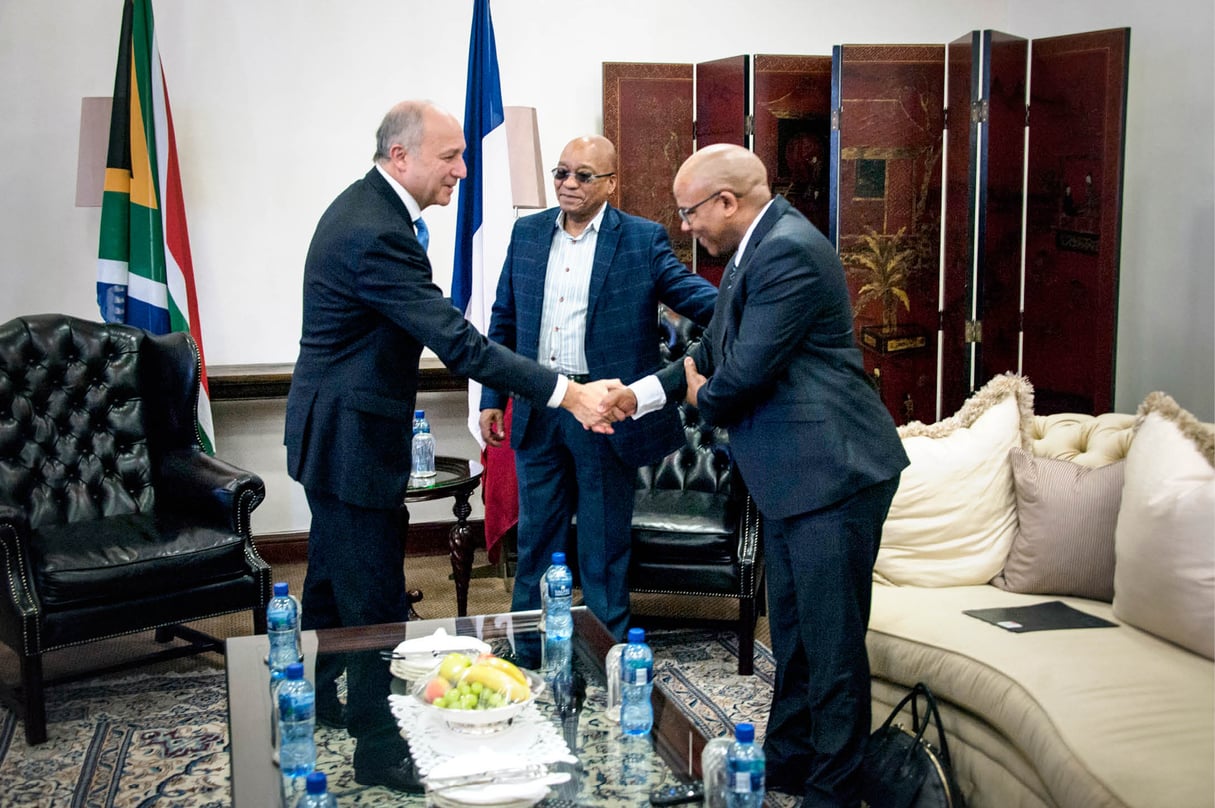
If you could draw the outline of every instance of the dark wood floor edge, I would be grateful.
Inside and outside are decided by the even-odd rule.
[[[254,543],[260,555],[268,564],[302,563],[307,561],[307,531],[285,531],[254,536]],[[428,522],[409,525],[405,556],[447,555],[450,551],[449,534],[455,522]],[[484,520],[469,520],[473,547],[484,547]]]

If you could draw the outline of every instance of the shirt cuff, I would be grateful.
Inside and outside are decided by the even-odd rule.
[[[633,392],[637,400],[637,411],[631,416],[635,419],[662,408],[667,402],[665,391],[656,375],[649,375],[627,385]]]
[[[566,376],[558,374],[557,381],[554,390],[547,403],[547,407],[552,408],[559,407],[567,392],[570,381]]]

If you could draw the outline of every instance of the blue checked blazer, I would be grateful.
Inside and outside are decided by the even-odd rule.
[[[709,323],[718,291],[711,283],[687,269],[674,255],[664,228],[652,221],[626,214],[608,205],[603,217],[591,274],[584,348],[591,380],[619,378],[626,384],[657,371],[662,365],[657,328],[659,302],[702,325]],[[498,287],[488,337],[530,359],[537,359],[547,265],[559,209],[555,208],[516,221]],[[661,411],[636,420],[628,419],[616,424],[610,443],[624,462],[637,466],[655,463],[684,441],[674,400]],[[511,441],[513,449],[526,447],[528,423],[534,404],[519,397],[514,401]],[[505,408],[506,394],[486,387],[482,392],[481,409]]]

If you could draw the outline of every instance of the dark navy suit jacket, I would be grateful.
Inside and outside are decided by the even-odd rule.
[[[689,351],[701,373],[710,378],[697,394],[700,414],[708,423],[728,428],[733,456],[762,514],[770,518],[785,518],[831,505],[872,484],[893,478],[909,463],[891,417],[866,378],[859,349],[855,345],[845,276],[831,243],[782,197],[776,197],[754,230],[737,271],[724,274],[715,313],[703,339]],[[687,386],[681,362],[673,364],[659,375],[669,398],[683,399]]]
[[[607,207],[600,225],[590,282],[585,347],[589,375],[593,380],[619,378],[626,384],[657,371],[662,365],[657,321],[659,302],[702,325],[710,320],[718,291],[711,283],[689,271],[672,253],[666,232],[659,224]],[[555,208],[516,221],[500,280],[488,334],[490,339],[533,359],[537,357],[548,260],[559,209]],[[674,403],[644,418],[617,423],[610,441],[621,460],[636,467],[656,462],[683,442]],[[516,399],[511,427],[512,448],[526,447],[527,425],[534,404]],[[505,395],[499,390],[484,388],[480,408],[505,408]]]
[[[302,335],[287,404],[285,438],[289,474],[307,488],[327,492],[346,502],[367,508],[394,508],[402,504],[410,471],[410,443],[418,377],[418,362],[423,346],[429,347],[453,373],[511,389],[543,406],[555,388],[556,374],[489,342],[455,309],[432,279],[430,262],[415,235],[408,208],[375,167],[338,196],[319,220],[305,263]]]

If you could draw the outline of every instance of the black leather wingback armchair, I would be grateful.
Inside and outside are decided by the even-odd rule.
[[[195,417],[200,387],[200,362],[196,343],[185,332],[156,336],[129,326],[98,323],[61,315],[39,315],[14,319],[0,326],[0,546],[4,580],[0,584],[0,641],[11,647],[20,658],[20,685],[0,694],[24,718],[26,739],[32,746],[47,739],[44,689],[42,654],[114,636],[154,629],[158,641],[186,640],[152,654],[105,668],[105,672],[203,651],[224,651],[221,642],[181,623],[249,609],[255,632],[265,633],[265,606],[270,596],[270,568],[259,556],[251,540],[250,515],[266,493],[261,479],[202,452]],[[56,680],[80,679],[98,670]]]
[[[631,591],[738,600],[739,674],[753,674],[755,624],[764,609],[764,571],[760,519],[756,506],[733,468],[727,430],[705,426],[695,408],[680,404],[686,442],[656,465],[639,468],[632,526]],[[689,321],[669,318],[660,312],[660,333],[663,353],[671,362],[682,356],[688,342],[699,336],[699,330]]]

